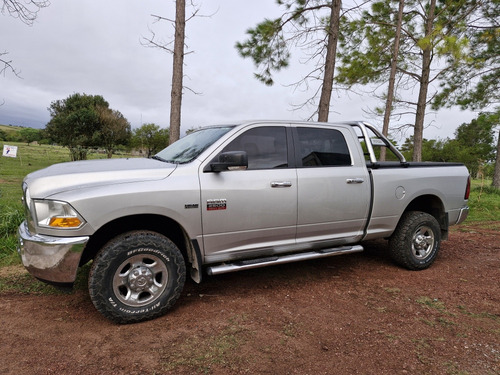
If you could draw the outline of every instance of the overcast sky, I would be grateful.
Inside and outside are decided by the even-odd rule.
[[[20,72],[21,79],[7,71],[0,80],[0,123],[43,128],[50,118],[47,108],[52,101],[65,98],[74,93],[101,95],[109,102],[111,108],[120,111],[135,128],[145,123],[154,123],[168,128],[172,59],[171,55],[158,49],[145,47],[140,41],[151,36],[150,29],[166,41],[173,35],[172,26],[166,23],[155,23],[152,14],[174,19],[175,15],[175,1],[143,0],[53,0],[49,7],[41,10],[33,26],[29,27],[17,19],[4,14],[0,16],[0,51],[9,53],[3,59],[12,61],[12,65]],[[205,125],[250,119],[280,119],[303,120],[309,117],[314,108],[292,111],[292,104],[299,104],[311,95],[287,86],[301,78],[301,73],[311,68],[300,63],[301,53],[293,53],[291,68],[275,76],[275,86],[265,86],[253,77],[254,67],[252,61],[239,57],[234,44],[245,39],[245,31],[266,17],[273,18],[281,13],[274,0],[211,0],[200,3],[200,14],[213,16],[195,18],[188,23],[186,28],[187,44],[191,53],[185,59],[185,85],[200,95],[185,90],[182,111],[182,130]],[[363,111],[375,103],[367,96],[333,94],[330,121],[355,120],[368,120],[381,127],[380,120],[368,118]],[[424,138],[451,137],[457,126],[474,118],[474,114],[454,109],[428,114],[425,122],[432,125],[424,131]],[[410,118],[401,121],[414,121]]]

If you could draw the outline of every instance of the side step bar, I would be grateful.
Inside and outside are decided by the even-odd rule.
[[[284,255],[279,255],[261,258],[240,261],[207,267],[206,272],[207,270],[208,275],[215,275],[232,272],[263,267],[273,265],[289,263],[298,261],[322,258],[338,255],[359,252],[364,250],[361,245],[356,245],[352,246],[346,246],[334,248],[324,249],[308,252]]]

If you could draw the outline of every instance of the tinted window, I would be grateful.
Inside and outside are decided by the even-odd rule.
[[[288,167],[287,154],[286,129],[283,127],[261,127],[251,129],[239,136],[224,148],[222,152],[233,151],[245,151],[248,156],[248,169],[260,169],[283,168]]]
[[[299,140],[300,156],[302,161],[302,165],[306,167],[327,166],[346,166],[351,165],[351,159],[346,142],[341,132],[337,130],[318,128],[301,127],[297,128]]]

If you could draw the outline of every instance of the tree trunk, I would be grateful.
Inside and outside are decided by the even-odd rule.
[[[326,57],[324,74],[320,100],[318,108],[318,121],[327,123],[329,114],[331,96],[332,92],[335,67],[335,60],[338,40],[340,19],[341,0],[333,0],[332,4],[329,27],[328,34],[327,52]]]
[[[497,147],[497,151],[495,168],[494,173],[492,186],[497,188],[500,189],[500,131],[499,131]]]
[[[432,58],[433,41],[431,36],[433,29],[435,14],[436,0],[431,0],[430,3],[426,21],[425,36],[429,39],[423,49],[422,54],[422,70],[420,80],[420,84],[419,95],[417,104],[414,133],[414,140],[413,161],[422,161],[422,155],[423,133],[428,88],[429,84]]]
[[[387,136],[389,131],[389,123],[391,114],[394,95],[395,80],[397,67],[397,63],[401,33],[403,11],[404,9],[404,0],[400,0],[399,3],[398,16],[396,28],[396,32],[394,42],[394,47],[392,56],[391,61],[391,66],[387,96],[386,104],[385,108],[383,124],[382,134]],[[386,156],[386,147],[381,147],[380,160],[385,162]]]
[[[170,138],[169,143],[171,144],[180,138],[181,114],[182,93],[183,85],[184,44],[185,40],[185,0],[176,0],[175,40],[174,41],[173,66],[172,80],[171,97],[170,124]]]

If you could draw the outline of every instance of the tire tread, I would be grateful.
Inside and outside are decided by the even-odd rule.
[[[422,270],[428,268],[434,261],[438,253],[441,241],[439,224],[433,216],[425,212],[417,211],[410,211],[403,214],[394,232],[389,240],[389,252],[394,262],[401,266],[410,270]],[[419,261],[414,257],[411,251],[411,244],[414,231],[418,226],[425,223],[433,229],[436,243],[432,252],[429,257],[425,259],[425,262]]]
[[[154,232],[146,231],[134,231],[119,236],[109,242],[100,250],[95,258],[89,274],[88,288],[90,297],[97,310],[109,319],[117,323],[135,323],[153,319],[163,315],[173,306],[181,294],[185,283],[186,271],[184,260],[182,255],[174,243],[165,237]],[[139,314],[124,314],[112,306],[107,300],[106,294],[106,289],[102,287],[102,281],[108,277],[107,273],[109,270],[107,266],[114,260],[116,256],[122,252],[127,251],[126,243],[131,240],[137,240],[136,245],[147,247],[158,247],[159,244],[168,251],[168,255],[175,267],[175,272],[177,276],[173,283],[173,288],[166,302],[162,302],[160,307],[151,311]]]

